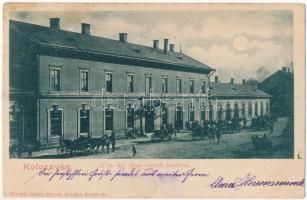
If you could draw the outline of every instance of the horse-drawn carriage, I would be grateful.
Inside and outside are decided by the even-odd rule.
[[[198,139],[196,138],[204,139],[204,137],[208,136],[208,134],[209,130],[206,128],[202,126],[195,126],[192,130],[192,139]]]
[[[126,130],[125,128],[125,135],[126,139],[134,139],[142,137],[148,137],[139,129],[135,129],[135,130],[131,128],[127,128]]]
[[[163,141],[164,139],[171,140],[171,134],[168,133],[170,132],[163,130],[154,130],[153,134],[151,136],[151,140],[152,142],[157,141]]]
[[[221,131],[217,128],[215,124],[209,124],[206,126],[199,126],[201,125],[195,126],[192,130],[192,139],[198,139],[196,138],[205,139],[203,138],[208,137],[210,141],[210,143],[217,143],[219,144],[221,137]]]
[[[258,116],[254,117],[251,121],[251,128],[254,130],[260,131],[265,130],[270,130],[274,124],[277,120],[277,119],[273,114],[271,117],[267,116]]]
[[[273,147],[273,143],[270,141],[269,140],[265,134],[263,137],[259,137],[258,135],[253,135],[251,136],[253,148],[257,154],[258,155],[260,155],[261,152],[266,152],[270,154],[272,153]]]
[[[168,125],[165,125],[161,126],[160,130],[154,130],[153,134],[151,136],[151,141],[157,141],[155,140],[162,141],[165,139],[169,140],[168,141],[172,139],[172,135],[174,134],[174,139],[176,138],[176,134],[174,129],[172,125],[172,124]]]
[[[16,158],[14,157],[21,158],[23,153],[27,153],[27,157],[30,158],[32,157],[32,152],[40,150],[41,146],[40,142],[36,141],[13,141],[15,142],[10,142],[9,150],[10,156],[10,158]]]
[[[69,155],[73,156],[74,155],[81,154],[86,155],[94,152],[95,145],[94,144],[94,139],[93,139],[90,137],[81,136],[77,139],[73,140],[68,140],[64,139],[62,143],[57,148],[57,154],[60,156],[65,156]]]

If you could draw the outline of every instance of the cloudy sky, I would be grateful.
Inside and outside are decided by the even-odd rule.
[[[140,44],[148,46],[152,46],[152,39],[160,39],[160,49],[163,45],[163,38],[168,38],[170,42],[175,44],[175,50],[179,51],[180,44],[182,48],[182,52],[216,69],[216,73],[224,83],[229,81],[230,77],[234,77],[237,83],[243,78],[247,79],[252,78],[260,80],[272,73],[283,66],[289,65],[293,59],[293,28],[292,15],[291,11],[183,11],[113,11],[89,12],[16,12],[11,14],[11,19],[49,26],[49,18],[54,17],[61,17],[61,29],[80,32],[80,22],[91,23],[91,31],[92,35],[115,39],[118,39],[118,32],[124,32],[128,33],[128,42]]]

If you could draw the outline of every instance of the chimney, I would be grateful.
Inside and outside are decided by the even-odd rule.
[[[282,71],[286,72],[287,71],[287,67],[282,67]]]
[[[233,84],[234,84],[234,78],[231,78],[231,79],[230,83]]]
[[[55,29],[59,30],[60,28],[60,18],[50,18],[50,27],[51,29]]]
[[[127,33],[119,33],[119,41],[125,43],[127,43]]]
[[[245,85],[246,84],[246,80],[244,79],[242,79],[242,85]]]
[[[175,45],[173,44],[168,45],[170,46],[170,51],[173,52],[174,52]]]
[[[82,31],[81,29],[82,33],[83,34],[90,35],[90,24],[85,23],[81,23]]]
[[[154,49],[158,49],[159,47],[159,40],[153,40],[153,47]]]
[[[168,46],[168,39],[164,39],[164,54],[167,54]]]
[[[219,82],[218,81],[218,76],[215,76],[215,83]]]

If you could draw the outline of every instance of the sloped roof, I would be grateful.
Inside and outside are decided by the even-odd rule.
[[[248,85],[225,83],[221,83],[211,82],[210,85],[210,95],[220,97],[235,97],[254,98],[270,98],[271,96],[267,93],[263,91],[252,86]]]
[[[270,88],[274,89],[276,86],[277,85],[283,85],[291,83],[293,84],[293,73],[281,70],[279,70],[277,71],[268,77],[260,83],[259,82],[259,87],[263,88],[264,89],[270,89]]]
[[[158,62],[187,67],[193,69],[197,69],[205,73],[209,73],[210,71],[214,71],[214,69],[182,53],[168,51],[165,55],[163,49],[153,49],[155,48],[135,44],[120,42],[116,40],[110,39],[68,31],[62,30],[51,29],[48,27],[22,22],[10,20],[10,30],[16,31],[35,43],[42,45],[81,51],[106,54],[114,56],[122,56],[135,59],[142,59],[148,61]]]

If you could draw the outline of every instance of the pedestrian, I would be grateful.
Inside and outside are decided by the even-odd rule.
[[[116,139],[114,132],[113,131],[110,137],[111,144],[112,148],[112,152],[114,152],[115,151]]]
[[[270,126],[270,134],[273,134],[274,130],[274,121],[271,121]]]
[[[219,144],[221,139],[221,132],[218,130],[216,130],[217,142],[217,144]]]
[[[107,154],[109,154],[110,144],[110,137],[107,135],[105,135],[105,142],[107,150]]]
[[[135,157],[137,153],[136,147],[135,144],[132,144],[132,149],[133,157]]]

